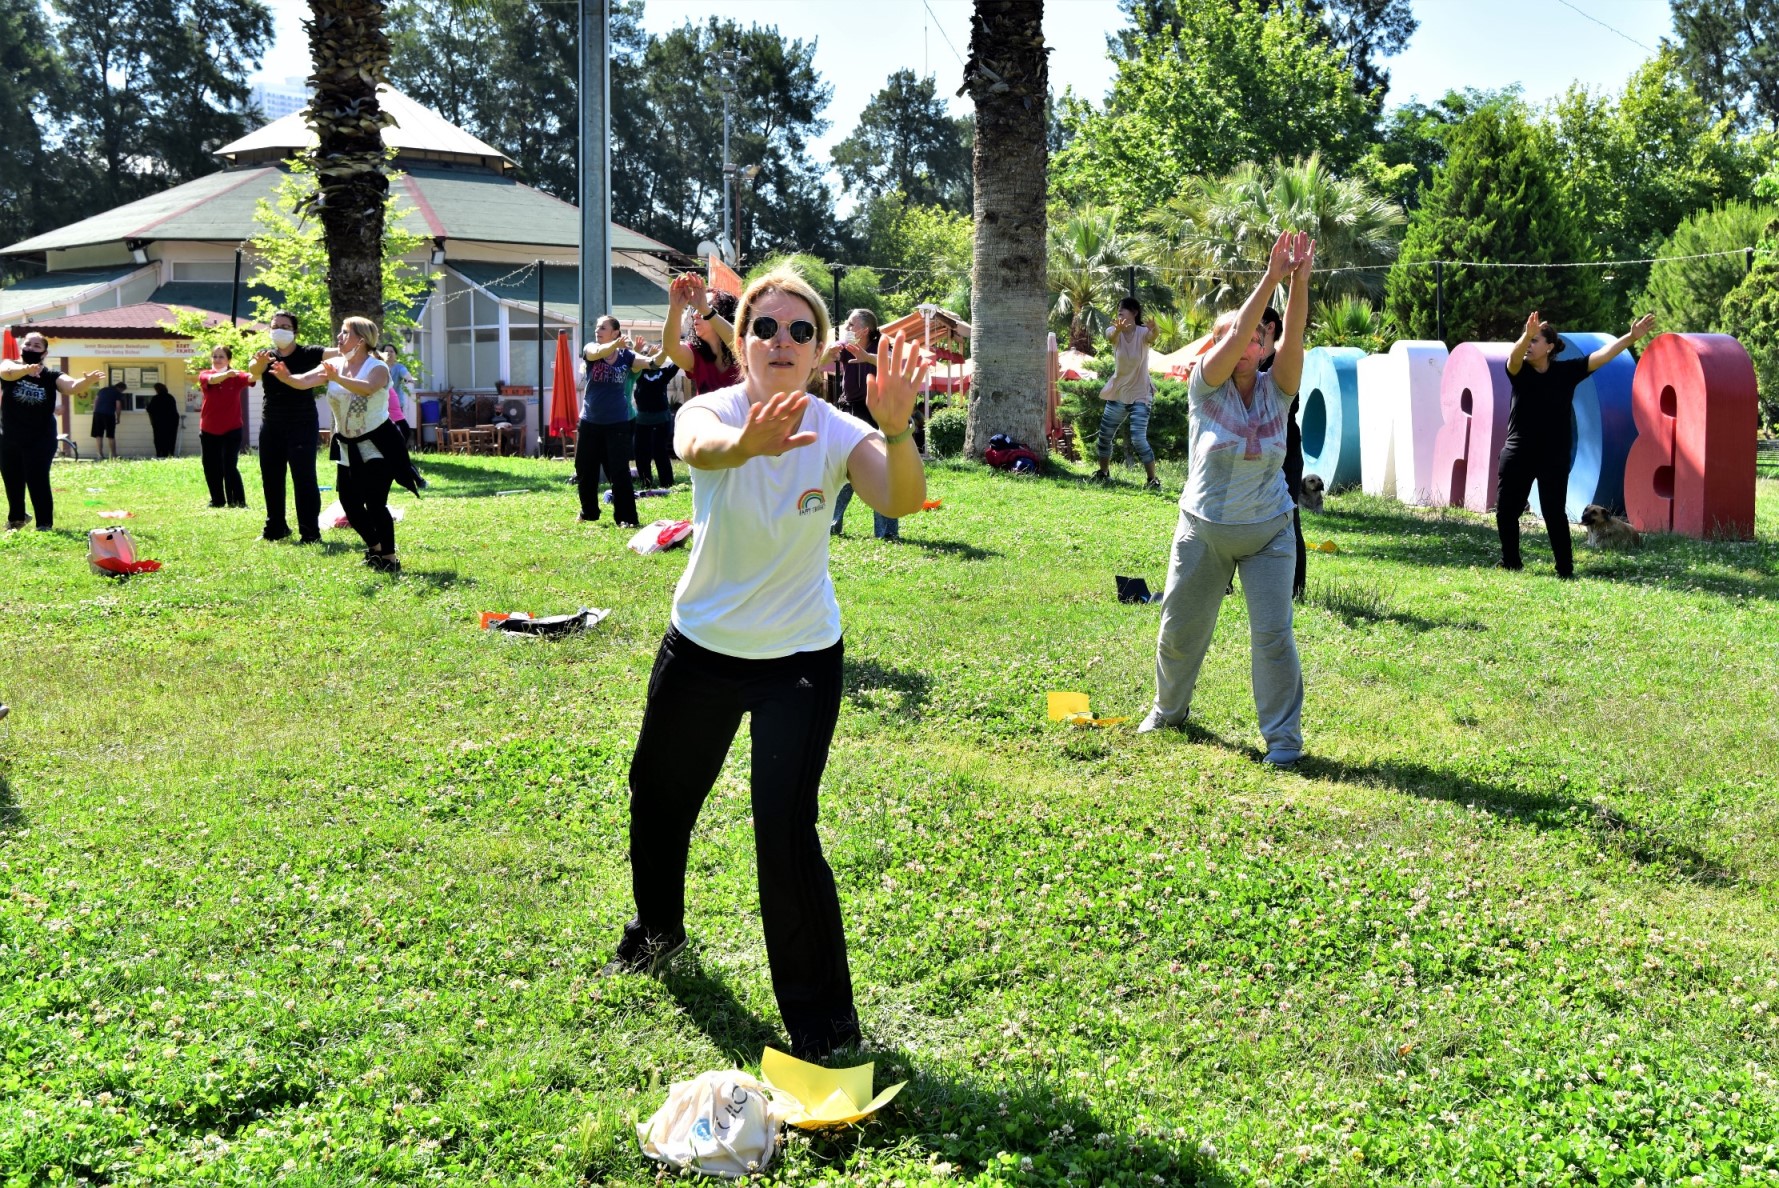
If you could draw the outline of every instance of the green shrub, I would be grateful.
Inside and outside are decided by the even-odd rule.
[[[967,411],[960,407],[948,407],[934,412],[926,428],[926,440],[929,451],[935,456],[946,457],[958,455],[962,452],[966,435],[968,419]]]
[[[1743,282],[1749,264],[1739,250],[1754,245],[1765,227],[1779,212],[1773,205],[1731,202],[1712,209],[1700,211],[1685,219],[1658,251],[1658,259],[1651,267],[1648,284],[1637,303],[1639,312],[1654,313],[1659,331],[1706,333],[1724,332],[1725,298]],[[1712,255],[1723,252],[1736,252],[1731,255]]]
[[[1753,363],[1761,396],[1761,421],[1767,425],[1779,421],[1779,218],[1767,224],[1757,251],[1753,267],[1725,299],[1721,316],[1723,331],[1736,337],[1748,352]]]
[[[1185,459],[1190,455],[1189,410],[1186,383],[1152,376],[1156,392],[1148,430],[1148,440],[1158,457]],[[1059,415],[1074,428],[1076,439],[1084,457],[1093,456],[1097,448],[1098,427],[1105,403],[1099,396],[1105,385],[1100,380],[1059,381]],[[1128,440],[1128,420],[1119,435]]]

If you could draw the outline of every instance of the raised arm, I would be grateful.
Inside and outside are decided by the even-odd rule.
[[[1613,342],[1594,351],[1588,356],[1588,368],[1590,372],[1596,370],[1647,335],[1653,330],[1655,323],[1654,314],[1646,314],[1633,322],[1629,332]]]
[[[20,360],[6,359],[0,359],[0,378],[8,380],[15,380],[28,375],[35,375],[41,372],[43,363],[27,364]]]
[[[1528,316],[1522,334],[1512,345],[1506,365],[1506,369],[1509,375],[1516,375],[1523,363],[1527,349],[1534,338],[1543,331],[1545,324],[1540,318],[1538,311],[1532,311]]]
[[[688,465],[700,470],[717,470],[738,467],[755,456],[776,456],[817,441],[815,432],[798,431],[811,397],[806,392],[780,393],[763,402],[750,406],[746,424],[740,428],[725,424],[710,409],[692,406],[684,407],[675,422],[674,450]]]
[[[1229,380],[1259,325],[1262,313],[1276,287],[1292,271],[1293,234],[1285,231],[1277,237],[1270,254],[1267,269],[1260,282],[1241,307],[1236,328],[1210,348],[1199,363],[1204,384],[1215,389]]]
[[[320,368],[324,381],[338,384],[354,394],[362,396],[386,395],[389,385],[389,372],[386,364],[373,358],[371,369],[361,378],[349,374],[342,358],[324,359]]]
[[[96,369],[88,372],[78,381],[65,374],[60,376],[57,384],[58,390],[61,394],[70,398],[86,391],[104,378],[106,373],[102,370]]]
[[[588,343],[583,348],[583,356],[587,362],[600,361],[609,357],[622,348],[626,346],[626,340],[621,336],[608,343]]]
[[[879,339],[875,373],[866,379],[867,404],[882,433],[872,433],[851,450],[848,459],[848,475],[858,495],[878,513],[894,519],[919,512],[927,494],[923,462],[913,440],[911,419],[931,365],[921,362],[919,345],[897,335]]]
[[[1281,333],[1270,374],[1278,391],[1287,396],[1295,395],[1299,390],[1304,360],[1304,338],[1315,249],[1315,241],[1302,232],[1293,244],[1292,258],[1293,264]]]
[[[683,317],[689,301],[695,279],[689,275],[683,275],[671,281],[669,289],[670,302],[663,331],[663,353],[684,371],[690,371],[693,366],[692,349],[681,339],[681,328]]]

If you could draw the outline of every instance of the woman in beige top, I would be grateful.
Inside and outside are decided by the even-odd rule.
[[[1141,304],[1134,297],[1122,300],[1108,336],[1113,346],[1116,363],[1114,376],[1102,392],[1104,404],[1098,432],[1098,470],[1091,480],[1103,484],[1110,482],[1109,467],[1114,439],[1125,419],[1129,417],[1131,442],[1147,473],[1146,489],[1160,491],[1160,484],[1156,474],[1154,453],[1148,442],[1147,429],[1155,392],[1147,367],[1150,342],[1154,336],[1154,328],[1143,323]]]

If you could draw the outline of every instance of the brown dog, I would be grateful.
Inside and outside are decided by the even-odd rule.
[[[1590,547],[1617,548],[1637,547],[1641,542],[1640,535],[1627,520],[1613,515],[1601,505],[1592,504],[1585,507],[1580,520],[1587,530],[1587,543]]]
[[[1324,479],[1314,474],[1308,474],[1303,477],[1300,489],[1301,493],[1298,503],[1302,509],[1318,513],[1322,511],[1325,491]]]

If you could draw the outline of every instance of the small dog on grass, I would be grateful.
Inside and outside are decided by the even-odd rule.
[[[1309,474],[1303,477],[1301,485],[1301,493],[1298,503],[1303,510],[1319,513],[1323,510],[1325,487],[1324,481],[1319,475]]]
[[[1601,505],[1591,504],[1584,508],[1580,521],[1587,529],[1586,543],[1591,547],[1620,549],[1639,546],[1641,542],[1640,535],[1627,520],[1614,515]]]

